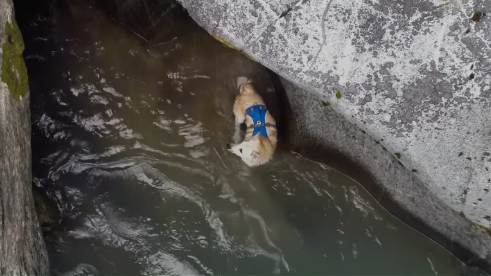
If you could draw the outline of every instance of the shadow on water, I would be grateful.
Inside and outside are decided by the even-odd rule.
[[[224,149],[233,134],[232,104],[236,94],[235,79],[241,75],[251,76],[263,92],[275,96],[266,71],[237,52],[222,45],[197,26],[180,7],[168,2],[159,9],[167,12],[147,31],[137,24],[129,25],[118,21],[129,13],[120,9],[142,1],[122,1],[121,7],[108,5],[100,7],[81,0],[50,1],[18,1],[16,5],[17,19],[25,37],[26,49],[25,56],[30,78],[32,121],[33,172],[34,184],[45,192],[57,205],[63,220],[45,235],[53,271],[66,273],[127,274],[285,274],[428,275],[433,274],[460,275],[463,264],[436,244],[398,221],[381,208],[358,183],[326,166],[306,159],[287,150],[279,150],[271,164],[257,169],[248,168]],[[156,7],[147,7],[149,17],[158,15]],[[126,18],[126,23],[140,19]]]

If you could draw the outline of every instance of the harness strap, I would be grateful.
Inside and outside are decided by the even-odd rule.
[[[277,128],[275,127],[277,126],[269,123],[266,123],[262,126],[267,127]],[[253,129],[257,127],[255,124],[252,124],[248,126],[247,129]]]

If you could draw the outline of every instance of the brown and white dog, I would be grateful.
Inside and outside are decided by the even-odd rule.
[[[245,77],[238,77],[237,82],[239,93],[234,104],[233,110],[235,117],[235,126],[234,143],[227,144],[227,149],[241,158],[248,166],[253,167],[265,164],[271,159],[276,148],[277,142],[277,135],[276,122],[268,110],[263,99],[255,90],[252,85],[250,80]],[[240,143],[240,125],[245,121],[247,128],[244,140]]]

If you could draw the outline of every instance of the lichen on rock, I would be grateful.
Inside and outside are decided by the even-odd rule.
[[[210,32],[208,32],[210,35],[220,42],[226,46],[230,48],[238,51],[244,55],[249,59],[253,61],[256,61],[253,58],[248,55],[243,51],[234,47],[234,46],[223,39],[214,34]]]
[[[8,87],[13,97],[18,100],[28,91],[28,79],[26,66],[23,58],[24,44],[21,32],[16,22],[6,22],[5,29],[6,37],[2,47],[3,52],[2,59],[1,79]]]
[[[491,236],[491,229],[477,223],[474,223],[474,224],[478,229],[482,230]]]

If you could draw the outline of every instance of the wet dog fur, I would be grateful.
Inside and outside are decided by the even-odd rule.
[[[239,94],[236,99],[234,105],[233,110],[235,117],[235,126],[234,143],[227,144],[227,149],[242,159],[244,163],[251,167],[259,166],[267,163],[272,157],[277,145],[277,133],[276,122],[268,110],[265,117],[265,123],[268,123],[274,126],[266,126],[266,129],[269,139],[259,134],[252,136],[254,129],[250,128],[247,128],[244,139],[241,143],[241,134],[240,125],[245,122],[246,126],[248,127],[254,124],[254,123],[251,117],[246,115],[246,109],[256,104],[265,105],[263,98],[258,94],[252,85],[252,81],[245,77],[239,77],[237,80],[237,86],[239,90]]]

